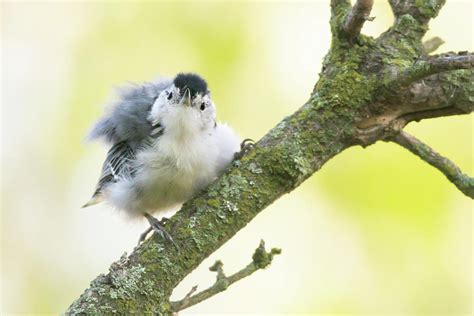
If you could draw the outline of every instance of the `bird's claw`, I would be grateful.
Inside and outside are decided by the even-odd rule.
[[[163,239],[170,242],[177,248],[178,248],[171,235],[167,232],[163,226],[168,220],[168,219],[163,217],[161,221],[157,219],[151,215],[147,213],[145,213],[145,217],[146,217],[150,225],[150,227],[143,233],[140,236],[138,243],[139,244],[145,240],[147,235],[152,231],[153,231]]]
[[[235,152],[234,159],[239,159],[243,157],[246,153],[254,147],[255,143],[252,139],[248,138],[247,138],[243,140],[240,145],[240,151],[236,153]]]

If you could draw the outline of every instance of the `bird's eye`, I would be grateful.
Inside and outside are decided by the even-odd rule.
[[[167,97],[168,101],[169,100],[173,97],[173,94],[174,93],[170,92]]]
[[[200,110],[203,111],[204,109],[205,111],[206,105],[203,101],[200,106]]]

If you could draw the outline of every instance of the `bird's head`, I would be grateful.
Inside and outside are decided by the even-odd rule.
[[[206,81],[196,74],[188,73],[180,73],[175,78],[172,85],[168,88],[162,91],[153,105],[150,117],[152,121],[158,122],[167,130],[176,128],[176,132],[203,132],[215,126],[216,108],[210,96]]]

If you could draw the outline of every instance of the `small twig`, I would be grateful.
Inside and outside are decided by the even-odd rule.
[[[445,71],[465,69],[470,69],[474,68],[474,53],[461,52],[457,54],[447,54],[436,56],[431,56],[425,59],[416,62],[409,68],[396,77],[396,82],[400,83],[405,86],[419,80],[434,74],[440,73]]]
[[[442,45],[445,43],[444,40],[439,37],[434,37],[428,40],[423,43],[424,49],[427,54],[429,54],[435,51]]]
[[[228,277],[225,276],[223,269],[223,264],[220,260],[216,261],[214,265],[210,267],[210,271],[217,272],[216,281],[211,287],[196,294],[192,295],[198,287],[196,286],[180,301],[171,302],[172,311],[175,312],[182,310],[199,303],[227,289],[231,285],[239,280],[252,274],[257,270],[265,268],[272,263],[273,256],[281,253],[281,249],[272,248],[270,252],[266,252],[265,248],[265,244],[262,239],[259,246],[255,251],[252,257],[253,261],[244,268],[236,273]]]
[[[399,131],[401,132],[393,136],[390,140],[402,146],[428,163],[439,170],[463,193],[474,200],[474,179],[463,173],[453,162],[439,154],[430,147],[411,135],[403,131]]]
[[[187,307],[183,307],[186,306],[188,304],[192,294],[194,294],[197,290],[198,286],[196,285],[191,288],[191,289],[182,300],[175,302],[170,303],[176,305],[173,305],[173,310],[178,311]],[[191,306],[190,304],[189,306]]]
[[[351,42],[358,37],[364,24],[367,20],[371,21],[375,18],[369,16],[372,9],[373,4],[373,0],[357,0],[351,10],[347,15],[344,22],[343,27],[344,32]]]

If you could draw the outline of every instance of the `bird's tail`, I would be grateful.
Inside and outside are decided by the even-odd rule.
[[[95,194],[88,202],[81,207],[82,208],[86,208],[86,207],[94,205],[99,203],[103,201],[103,198],[101,194],[97,195]]]

